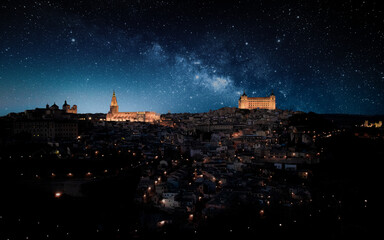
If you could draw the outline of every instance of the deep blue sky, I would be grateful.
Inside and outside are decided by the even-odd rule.
[[[273,90],[276,96],[278,108],[325,113],[384,114],[384,69],[383,62],[384,36],[383,9],[379,7],[380,1],[300,1],[253,0],[224,3],[220,1],[155,1],[151,0],[121,1],[20,1],[10,0],[0,2],[0,115],[32,109],[56,102],[60,107],[66,99],[69,104],[78,104],[78,112],[108,112],[113,90],[115,89],[120,111],[201,112],[228,106],[236,106],[240,94],[245,90],[248,96],[266,96]]]

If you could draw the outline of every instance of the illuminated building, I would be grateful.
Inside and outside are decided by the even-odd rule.
[[[63,111],[64,109],[66,113],[72,113],[77,114],[77,105],[73,105],[72,109],[69,104],[68,105],[66,99],[65,102],[63,105]]]
[[[240,97],[238,104],[238,108],[241,109],[267,109],[272,110],[276,109],[276,98],[273,92],[267,97],[248,97],[244,92]]]
[[[112,99],[111,101],[110,110],[107,115],[106,120],[109,121],[121,121],[142,122],[152,122],[159,121],[160,119],[160,114],[153,112],[146,111],[140,112],[119,112],[119,108],[117,103],[117,99],[114,91],[113,93]]]

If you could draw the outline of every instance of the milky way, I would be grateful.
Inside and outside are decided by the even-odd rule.
[[[267,96],[274,90],[278,108],[321,113],[384,114],[384,68],[383,63],[384,35],[383,10],[376,1],[360,1],[335,3],[330,1],[236,1],[229,3],[219,1],[9,1],[0,2],[0,115],[40,107],[56,102],[59,106],[66,100],[71,104],[77,104],[80,112],[108,112],[113,89],[116,91],[120,111],[193,112],[201,112],[226,107],[235,107],[240,94],[244,91],[250,96]]]

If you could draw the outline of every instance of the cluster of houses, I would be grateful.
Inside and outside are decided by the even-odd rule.
[[[311,175],[311,171],[306,166],[319,163],[320,151],[315,145],[316,139],[325,136],[311,129],[297,126],[290,126],[289,119],[295,113],[281,110],[243,110],[235,108],[224,108],[216,111],[196,114],[170,114],[162,115],[161,122],[162,130],[152,136],[164,144],[172,146],[176,153],[172,159],[166,156],[159,156],[160,161],[151,161],[152,164],[144,165],[144,171],[137,188],[136,201],[142,204],[155,207],[164,213],[160,218],[158,214],[150,221],[146,221],[147,227],[159,228],[174,220],[172,216],[177,215],[186,221],[184,227],[191,227],[196,225],[216,216],[224,211],[230,211],[235,204],[252,205],[258,209],[259,217],[264,217],[266,209],[277,204],[288,207],[309,204],[311,200],[311,194],[306,184]],[[295,183],[286,182],[276,171],[285,171],[291,178],[298,179]]]

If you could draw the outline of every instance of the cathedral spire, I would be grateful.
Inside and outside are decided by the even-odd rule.
[[[118,107],[116,95],[114,90],[113,93],[113,94],[110,107],[110,113],[117,113],[118,111]]]

